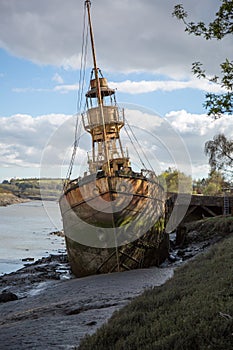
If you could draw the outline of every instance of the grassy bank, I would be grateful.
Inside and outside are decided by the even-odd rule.
[[[80,345],[79,350],[108,350],[124,350],[128,349],[137,350],[172,350],[197,350],[221,350],[230,349],[233,341],[233,283],[232,279],[233,273],[233,234],[231,234],[222,241],[212,247],[209,252],[202,255],[175,271],[175,276],[164,285],[147,291],[113,316],[108,323],[98,330],[96,334],[87,337]]]
[[[186,233],[184,239],[183,244],[188,246],[193,243],[206,241],[213,238],[218,238],[216,237],[222,238],[227,236],[231,233],[233,233],[233,216],[218,216],[216,217],[211,217],[201,220],[185,224],[186,229]]]

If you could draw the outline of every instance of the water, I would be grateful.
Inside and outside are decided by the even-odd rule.
[[[0,207],[0,275],[14,271],[15,271],[24,266],[22,259],[29,258],[33,258],[36,260],[44,256],[48,256],[50,254],[55,254],[59,251],[65,251],[65,246],[64,239],[55,235],[50,235],[50,233],[62,229],[62,223],[58,203],[54,202],[31,201],[29,202],[12,205],[5,207]]]

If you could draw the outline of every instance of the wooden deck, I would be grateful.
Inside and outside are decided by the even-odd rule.
[[[205,217],[211,217],[221,215],[233,215],[233,195],[217,196],[192,195],[191,195],[185,194],[179,194],[179,195],[175,194],[169,194],[167,200],[167,208],[168,216],[174,208],[174,206],[181,207],[187,206],[187,210],[184,218],[182,222],[187,222],[201,219]]]

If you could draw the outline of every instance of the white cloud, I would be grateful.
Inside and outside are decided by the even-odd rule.
[[[201,90],[206,92],[219,93],[225,91],[220,85],[214,84],[210,82],[203,80],[192,79],[188,81],[165,81],[167,80],[159,81],[136,81],[138,82],[128,80],[121,82],[116,83],[114,82],[110,82],[109,85],[111,88],[118,89],[122,92],[132,94],[136,94],[152,92],[157,91],[171,91],[190,88]]]
[[[61,93],[67,93],[71,91],[77,91],[79,88],[79,84],[65,84],[67,85],[63,84],[65,85],[60,85],[55,87],[53,90],[53,91],[57,91]]]
[[[25,93],[44,92],[58,92],[62,94],[69,93],[67,92],[73,91],[77,91],[79,88],[79,84],[65,84],[59,83],[62,85],[57,85],[53,88],[49,89],[41,88],[34,88],[30,87],[20,88],[13,88],[12,91],[16,93]]]
[[[64,57],[64,55],[61,62],[59,65],[64,68],[64,69],[68,71],[71,70],[75,69],[79,69],[81,65],[81,54],[74,54],[68,57]]]
[[[63,84],[64,82],[63,78],[57,73],[56,72],[52,78],[52,81],[54,81],[60,84]]]
[[[109,82],[109,86],[114,89],[119,89],[120,93],[137,94],[142,94],[159,91],[169,91],[169,92],[182,89],[195,89],[207,92],[214,93],[221,93],[225,91],[220,85],[209,82],[204,80],[193,79],[188,81],[170,81],[166,80],[144,81],[146,80],[138,81],[134,81],[128,80],[120,82]],[[60,84],[51,89],[33,88],[17,88],[11,89],[17,93],[40,92],[53,92],[51,91],[59,92],[63,94],[68,93],[72,91],[77,91],[79,88],[79,84],[63,84],[63,79],[59,75],[55,75],[52,80],[56,81]]]
[[[121,76],[122,81],[108,84],[124,93],[142,94],[157,91],[173,91],[181,89],[196,89],[207,92],[222,93],[221,87],[206,81],[191,78],[191,62],[202,61],[209,74],[218,74],[217,69],[219,62],[232,55],[232,38],[228,37],[220,41],[206,41],[202,38],[189,35],[184,32],[184,25],[172,17],[173,6],[177,4],[177,0],[165,0],[161,1],[143,0],[130,1],[124,0],[111,1],[106,0],[92,1],[92,15],[96,42],[98,66],[104,71],[124,73],[132,72],[160,74],[167,77],[167,80],[154,80],[154,74],[148,80],[136,81],[138,79],[126,80]],[[1,0],[0,5],[0,47],[14,55],[42,65],[52,65],[70,70],[79,68],[81,59],[81,45],[83,10],[84,1],[42,0],[38,1],[24,0]],[[164,121],[158,118],[153,119],[149,112],[130,110],[127,114],[143,146],[150,156],[154,158],[159,169],[173,163],[176,153],[176,139],[183,140],[191,155],[194,175],[208,170],[207,160],[203,152],[204,143],[219,132],[224,132],[228,136],[233,138],[231,117],[226,116],[213,122],[207,115],[190,114],[183,110],[168,113]],[[7,118],[0,118],[0,160],[2,167],[14,167],[31,169],[40,167],[40,159],[46,144],[49,140],[48,162],[55,165],[66,162],[70,155],[69,145],[73,142],[74,119],[66,115],[45,115],[34,118],[29,115],[18,114]],[[190,21],[212,21],[219,6],[219,0],[192,1],[183,0],[184,7],[190,15]],[[17,87],[12,90],[17,93],[47,92],[64,94],[79,89],[78,84],[65,83],[63,77],[57,73],[51,78],[55,86],[48,84],[45,88],[27,87]],[[90,135],[82,138],[79,155],[83,162],[90,143]],[[87,66],[90,65],[90,52],[87,57]],[[69,76],[68,72],[63,71],[64,77]],[[23,80],[18,80],[19,84],[23,84]],[[138,163],[135,154],[134,161]],[[0,79],[4,75],[0,73]]]
[[[205,114],[191,114],[184,110],[179,111],[173,111],[164,115],[173,128],[182,135],[193,135],[197,136],[210,137],[215,134],[220,133],[224,133],[228,137],[233,138],[233,134],[232,121],[233,115],[225,115],[218,119],[213,119]]]
[[[212,119],[208,116],[204,114],[201,115],[189,113],[183,110],[177,111],[166,114],[166,118],[171,125],[174,129],[182,138],[187,148],[191,158],[192,166],[193,177],[205,177],[209,171],[208,160],[204,153],[205,142],[209,140],[213,139],[213,136],[219,133],[224,133],[228,138],[233,139],[233,135],[232,122],[233,115],[226,115],[216,120]]]
[[[193,164],[192,167],[192,171],[193,179],[199,179],[207,177],[206,175],[209,173],[210,169],[209,164],[205,163],[206,164]]]
[[[157,173],[171,166],[179,169],[191,175],[195,178],[200,177],[207,177],[209,170],[208,159],[204,153],[205,142],[212,139],[215,134],[224,133],[228,138],[233,139],[232,119],[233,115],[226,115],[219,119],[215,120],[204,114],[191,114],[184,110],[170,112],[166,114],[164,119],[152,113],[144,111],[127,110],[126,115],[139,142],[138,146],[133,138],[135,145],[138,150],[142,147],[150,162],[154,164],[154,168]],[[137,163],[138,154],[132,147],[130,149],[133,155],[134,162]],[[123,134],[125,138],[128,136]]]
[[[23,115],[19,114],[8,117],[4,117],[0,118],[0,137],[1,141],[0,156],[0,163],[2,167],[4,167],[16,165],[22,167],[32,166],[33,167],[39,167],[40,165],[41,154],[49,139],[59,126],[70,120],[70,124],[72,125],[72,118],[67,115],[53,115],[55,114],[40,116],[34,118],[29,115]],[[59,144],[62,145],[62,139]],[[56,152],[53,157],[56,158]]]
[[[24,87],[22,88],[12,88],[12,91],[16,93],[26,93],[41,92],[48,92],[53,90],[42,88],[36,88],[28,87]]]
[[[224,116],[216,121],[205,115],[191,114],[183,110],[169,112],[164,119],[144,110],[126,109],[126,117],[138,141],[138,145],[127,126],[128,134],[122,129],[122,139],[124,147],[128,147],[133,166],[140,169],[144,166],[139,162],[138,151],[147,166],[149,160],[158,174],[169,166],[177,167],[181,170],[196,177],[206,177],[209,169],[208,160],[204,153],[204,144],[216,134],[223,131],[228,138],[233,138],[232,121],[232,116]],[[61,168],[67,170],[71,155],[76,120],[75,116],[60,114],[53,114],[34,117],[27,115],[18,114],[10,117],[0,118],[0,162],[3,176],[10,178],[17,175],[17,168],[20,175],[25,177],[32,172],[33,167],[37,173],[39,167],[42,174],[51,174],[50,169],[53,169],[53,175],[61,176]],[[76,159],[77,164],[74,177],[87,168],[86,152],[91,149],[91,136],[87,133],[83,133],[80,138],[78,151]],[[133,144],[129,142],[128,133],[131,137]],[[8,177],[5,170],[8,169]],[[145,154],[148,160],[145,159]]]
[[[92,3],[92,13],[96,42],[98,63],[102,68],[120,72],[147,71],[165,74],[173,78],[191,76],[190,69],[192,61],[202,61],[210,74],[216,73],[216,68],[221,60],[231,56],[232,38],[227,38],[221,41],[207,41],[199,37],[192,36],[184,32],[184,25],[172,16],[173,7],[177,4],[177,0],[165,0],[161,1],[141,0],[130,1],[122,0],[115,1],[99,0]],[[25,58],[39,64],[49,64],[75,69],[80,66],[83,13],[84,1],[42,0],[38,1],[24,0],[1,0],[0,5],[0,46],[16,56]],[[203,20],[207,22],[213,19],[219,5],[219,0],[199,0],[193,1],[183,0],[184,7],[190,15],[190,21],[196,21]]]

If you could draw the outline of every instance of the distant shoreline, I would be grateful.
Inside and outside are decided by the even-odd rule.
[[[38,196],[34,196],[22,197],[17,196],[12,193],[0,193],[0,207],[10,205],[23,203],[35,200],[36,201],[56,201],[57,199],[58,198],[50,197],[44,197],[42,198]]]
[[[21,198],[11,193],[7,193],[3,192],[5,193],[0,193],[0,207],[3,206],[7,206],[9,205],[22,203],[30,201],[30,199],[26,198]]]
[[[36,200],[57,201],[60,197],[62,193],[63,187],[63,179],[42,179],[32,178],[30,179],[18,179],[4,180],[0,185],[0,205],[7,205],[11,204],[20,203],[24,201],[24,199],[29,200]],[[9,196],[9,199],[7,194],[16,196],[16,198]]]

